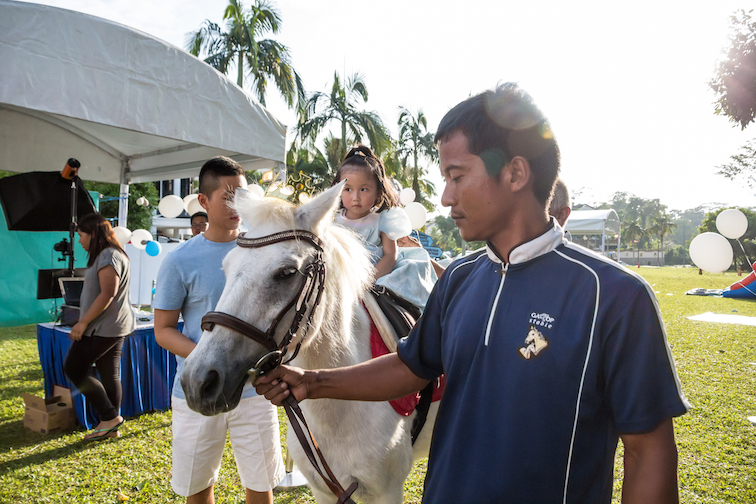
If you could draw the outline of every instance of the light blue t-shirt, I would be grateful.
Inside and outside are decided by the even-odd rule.
[[[225,286],[225,276],[222,270],[222,262],[228,252],[236,247],[236,241],[221,243],[209,241],[201,234],[192,238],[167,255],[162,263],[157,277],[155,297],[153,304],[154,308],[164,310],[173,310],[180,309],[184,321],[183,334],[197,344],[202,336],[201,319],[207,313],[214,310]],[[172,393],[177,398],[186,399],[180,384],[180,374],[183,368],[185,359],[177,355],[177,370]],[[246,383],[241,398],[251,397],[257,394],[251,383]]]

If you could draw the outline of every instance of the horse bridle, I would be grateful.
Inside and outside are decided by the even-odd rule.
[[[244,248],[259,248],[281,242],[294,240],[307,242],[316,249],[316,258],[301,271],[305,278],[298,292],[277,316],[265,332],[238,318],[223,312],[213,311],[207,313],[202,319],[201,329],[211,331],[216,324],[235,331],[260,344],[269,352],[255,365],[255,369],[265,372],[270,372],[281,364],[288,351],[288,347],[294,337],[300,330],[307,308],[311,307],[310,314],[304,325],[304,332],[293,353],[286,362],[290,362],[298,353],[313,314],[321,299],[324,287],[326,270],[322,255],[323,249],[319,238],[309,230],[289,230],[258,238],[249,238],[242,234],[237,238],[237,245]],[[293,321],[279,345],[275,340],[275,334],[282,319],[294,306],[296,310]],[[315,296],[314,304],[310,305],[310,300]]]
[[[299,291],[281,311],[265,332],[238,318],[222,312],[213,311],[206,314],[202,319],[201,326],[203,330],[212,330],[216,324],[233,330],[262,345],[269,353],[258,360],[250,374],[261,375],[268,373],[280,365],[287,353],[289,344],[305,322],[302,336],[288,362],[295,358],[298,353],[316,307],[320,302],[325,284],[326,267],[323,258],[323,249],[320,239],[310,231],[296,229],[281,232],[258,238],[249,238],[242,234],[237,238],[237,245],[244,248],[258,248],[286,241],[305,241],[316,249],[315,259],[302,270],[305,279]],[[349,503],[354,504],[350,497],[357,488],[357,482],[353,482],[345,491],[326,462],[306,422],[302,411],[293,395],[289,395],[285,400],[283,405],[292,426],[302,447],[311,463],[337,498],[337,504]],[[292,308],[296,309],[293,320],[280,344],[276,343],[274,336],[282,319]],[[300,422],[309,433],[309,442],[306,436]],[[306,322],[304,317],[309,307],[310,312]],[[319,459],[322,469],[316,460],[315,453]],[[309,305],[314,295],[314,303]],[[315,452],[310,446],[311,442]]]

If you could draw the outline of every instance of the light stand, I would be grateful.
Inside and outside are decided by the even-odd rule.
[[[77,220],[78,172],[81,164],[75,159],[70,157],[61,173],[62,177],[71,181],[71,208],[70,212],[71,220],[69,226],[69,240],[64,239],[54,245],[54,250],[62,253],[63,257],[58,259],[58,261],[65,261],[68,255],[68,276],[75,277],[75,269],[74,264],[75,260],[74,251],[74,236],[77,229]]]

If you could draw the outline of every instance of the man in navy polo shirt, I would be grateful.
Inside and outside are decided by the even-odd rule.
[[[645,281],[630,271],[567,241],[561,228],[546,210],[559,169],[559,149],[546,119],[527,94],[513,84],[505,84],[460,103],[443,118],[437,132],[441,168],[446,184],[442,198],[466,241],[486,240],[486,249],[451,264],[435,287],[422,318],[409,336],[400,342],[398,352],[349,368],[311,372],[285,366],[257,381],[257,390],[278,405],[291,392],[299,400],[324,397],[353,400],[389,400],[423,388],[430,381],[445,373],[446,387],[435,429],[425,483],[424,502],[611,502],[614,456],[619,437],[624,443],[623,502],[662,503],[678,502],[677,455],[672,419],[689,409],[679,384],[655,297]]]

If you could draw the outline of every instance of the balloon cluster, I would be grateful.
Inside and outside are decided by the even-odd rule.
[[[427,212],[421,203],[415,201],[416,195],[415,191],[411,188],[403,188],[400,192],[400,202],[404,205],[404,209],[411,223],[412,229],[418,230],[424,226],[427,220]]]
[[[122,247],[124,247],[130,240],[133,246],[140,250],[145,250],[147,254],[154,257],[160,254],[162,250],[162,245],[158,242],[153,240],[151,233],[147,230],[143,229],[139,229],[132,231],[122,226],[118,226],[114,228],[115,235]]]
[[[698,235],[691,241],[689,249],[690,256],[695,265],[705,271],[712,273],[721,273],[729,268],[733,259],[733,250],[727,238],[737,240],[744,235],[748,227],[747,216],[737,209],[729,209],[721,212],[716,219],[716,226],[719,233],[708,232]]]
[[[134,247],[140,250],[144,250],[149,255],[154,257],[159,255],[162,251],[162,245],[157,241],[153,240],[152,234],[147,230],[143,229],[139,229],[132,231],[125,227],[121,226],[116,226],[114,231],[119,242],[122,247],[131,242]],[[190,194],[183,198],[175,195],[168,195],[162,198],[158,205],[158,209],[163,217],[170,218],[178,217],[185,209],[189,215],[204,210],[199,203],[197,194]],[[148,202],[145,197],[140,197],[136,203],[142,206],[147,206]]]

